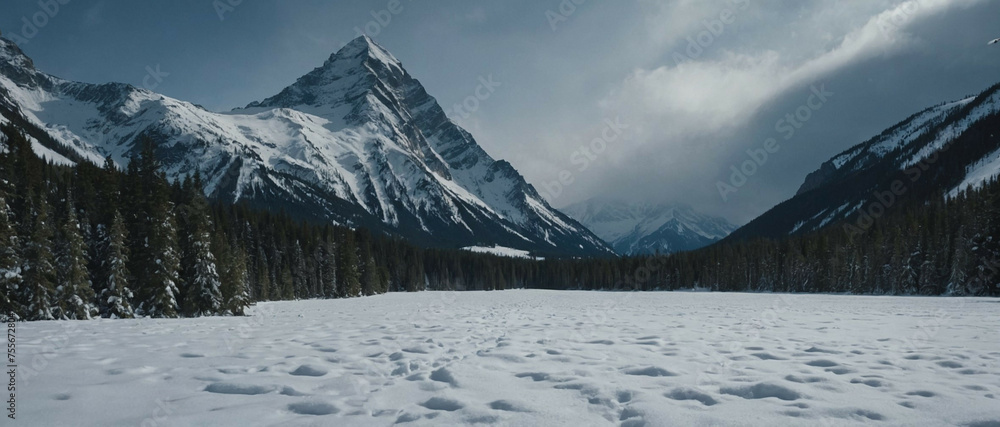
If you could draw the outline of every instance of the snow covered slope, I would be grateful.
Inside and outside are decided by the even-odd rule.
[[[359,299],[261,303],[245,318],[95,320],[87,322],[29,322],[17,326],[17,423],[36,426],[438,426],[480,425],[491,426],[995,426],[1000,424],[1000,329],[1000,313],[992,299],[700,293],[641,293],[506,291],[484,292],[393,294]]]
[[[819,187],[830,180],[834,174],[842,175],[863,170],[872,167],[879,161],[900,147],[907,146],[934,129],[934,127],[940,124],[952,113],[971,102],[975,98],[968,98],[959,101],[947,103],[933,107],[916,114],[887,130],[866,143],[855,146],[824,163],[819,170],[807,176],[805,183],[801,186],[797,194],[801,194]]]
[[[515,249],[498,246],[488,247],[483,247],[473,246],[471,247],[462,248],[462,250],[473,252],[475,253],[490,254],[502,257],[527,259],[538,260],[544,260],[544,258],[532,257],[529,252]]]
[[[875,195],[890,191],[894,182],[902,182],[903,196],[919,201],[927,200],[931,197],[952,196],[963,190],[976,187],[1000,174],[1000,84],[976,96],[942,104],[917,113],[868,141],[853,147],[822,164],[820,169],[808,175],[795,197],[779,205],[735,232],[732,238],[774,237],[811,231],[857,217],[875,204],[885,204]],[[889,210],[893,206],[880,206]]]
[[[633,255],[652,254],[659,252],[664,254],[701,248],[709,245],[725,237],[736,228],[726,220],[698,213],[689,206],[677,204],[658,204],[639,203],[631,204],[627,202],[592,199],[561,209],[563,212],[577,220],[607,242],[621,255]]]
[[[283,209],[303,217],[392,232],[423,244],[448,247],[497,244],[523,250],[564,255],[608,255],[611,249],[584,227],[550,207],[508,162],[491,159],[468,133],[450,121],[438,104],[392,55],[365,36],[351,42],[321,65],[275,96],[228,113],[214,113],[195,105],[124,84],[87,84],[66,81],[38,71],[14,44],[0,37],[0,117],[33,130],[41,144],[73,160],[102,161],[106,155],[122,166],[138,151],[140,135],[148,135],[158,142],[157,153],[171,179],[201,170],[210,196],[227,201],[243,201],[270,209]]]

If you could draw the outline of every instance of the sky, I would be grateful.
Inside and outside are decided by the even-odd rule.
[[[370,1],[176,0],[165,2],[114,0],[29,0],[5,3],[0,19],[2,35],[17,42],[41,70],[66,79],[95,83],[126,82],[221,112],[272,96],[363,32],[387,49],[493,157],[510,161],[556,208],[591,198],[630,202],[683,203],[741,225],[794,195],[806,176],[830,158],[927,107],[975,94],[1000,81],[1000,46],[985,43],[1000,36],[1000,2],[989,0],[562,0],[374,0]],[[493,82],[494,92],[480,91],[476,90],[483,80]]]

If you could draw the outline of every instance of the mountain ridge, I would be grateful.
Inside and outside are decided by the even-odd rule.
[[[628,203],[623,201],[595,198],[562,208],[563,212],[582,223],[607,242],[621,255],[632,256],[636,255],[665,254],[700,249],[724,238],[736,228],[726,220],[697,212],[689,205],[678,203],[655,204],[649,203]]]
[[[210,112],[196,105],[121,83],[95,84],[71,82],[38,71],[15,44],[0,37],[0,116],[0,121],[19,121],[37,128],[32,135],[40,147],[67,153],[61,161],[89,160],[99,164],[107,155],[121,167],[136,153],[139,139],[147,135],[160,142],[156,150],[168,176],[175,179],[198,169],[206,182],[206,195],[228,202],[246,202],[263,208],[288,210],[306,218],[352,226],[362,226],[404,237],[426,246],[459,247],[496,244],[556,256],[612,255],[609,247],[580,224],[550,207],[508,162],[495,160],[479,147],[472,136],[452,122],[437,103],[391,54],[368,37],[360,37],[333,54],[322,64],[274,96],[225,113]]]
[[[875,136],[842,152],[822,164],[818,170],[809,174],[795,195],[734,232],[728,239],[775,238],[814,231],[833,225],[855,226],[880,217],[900,200],[925,201],[932,197],[951,197],[966,189],[975,188],[1000,174],[1000,83],[973,96],[938,104],[912,115]]]

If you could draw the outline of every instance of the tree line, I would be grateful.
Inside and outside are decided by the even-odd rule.
[[[517,288],[645,291],[703,288],[715,291],[804,292],[910,295],[999,295],[1000,237],[1000,185],[995,180],[954,197],[934,196],[926,203],[902,200],[888,213],[860,229],[847,224],[787,238],[726,241],[698,251],[661,256],[622,258],[526,260],[448,249],[421,248],[398,238],[339,226],[296,220],[284,213],[256,210],[244,204],[230,204],[207,199],[198,173],[170,182],[155,156],[155,141],[147,139],[123,171],[108,159],[100,166],[84,161],[68,167],[47,162],[36,155],[27,136],[10,124],[0,127],[0,290],[0,310],[24,320],[242,315],[253,302],[313,298],[348,298],[386,293],[431,290],[499,290]]]
[[[155,317],[161,318],[243,314],[247,306],[257,301],[311,298],[348,298],[397,291],[418,291],[430,289],[487,290],[525,287],[532,268],[529,262],[456,250],[422,249],[395,238],[337,226],[296,221],[284,213],[254,210],[242,204],[226,204],[206,199],[198,172],[170,183],[155,156],[155,141],[145,138],[138,153],[122,172],[109,158],[101,167],[85,161],[71,167],[47,162],[36,155],[27,136],[10,124],[0,127],[0,228],[0,310],[26,320]]]
[[[901,201],[882,217],[868,221],[853,221],[832,225],[815,232],[778,239],[760,239],[725,241],[697,251],[661,256],[600,260],[544,261],[537,285],[552,289],[665,290],[700,288],[716,291],[869,294],[893,295],[1000,296],[1000,184],[994,179],[980,187],[950,197],[940,194],[930,197],[930,202]]]

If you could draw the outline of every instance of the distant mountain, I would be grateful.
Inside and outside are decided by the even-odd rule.
[[[832,225],[862,227],[886,213],[903,198],[920,203],[931,198],[952,196],[963,190],[976,187],[1000,175],[1000,85],[996,85],[978,95],[928,108],[891,127],[872,139],[851,148],[822,164],[818,170],[810,174],[794,197],[772,209],[732,234],[730,239],[744,239],[760,237],[778,237],[813,231]]]
[[[664,204],[630,203],[592,199],[562,209],[563,212],[579,221],[608,243],[621,255],[664,254],[697,249],[707,246],[725,237],[737,228],[724,219],[698,213],[689,206],[678,204]]]
[[[391,54],[365,36],[348,44],[323,64],[274,96],[228,113],[211,112],[192,104],[121,83],[89,84],[68,81],[40,72],[13,42],[0,38],[0,121],[13,121],[29,132],[40,155],[65,164],[85,160],[100,162],[108,155],[121,167],[137,152],[140,136],[151,136],[158,144],[156,152],[171,180],[200,170],[209,196],[228,202],[243,202],[273,210],[283,209],[301,218],[376,229],[434,247],[503,246],[543,254],[572,256],[611,255],[611,248],[577,222],[550,207],[509,163],[492,159],[467,132],[452,122],[437,103]]]

